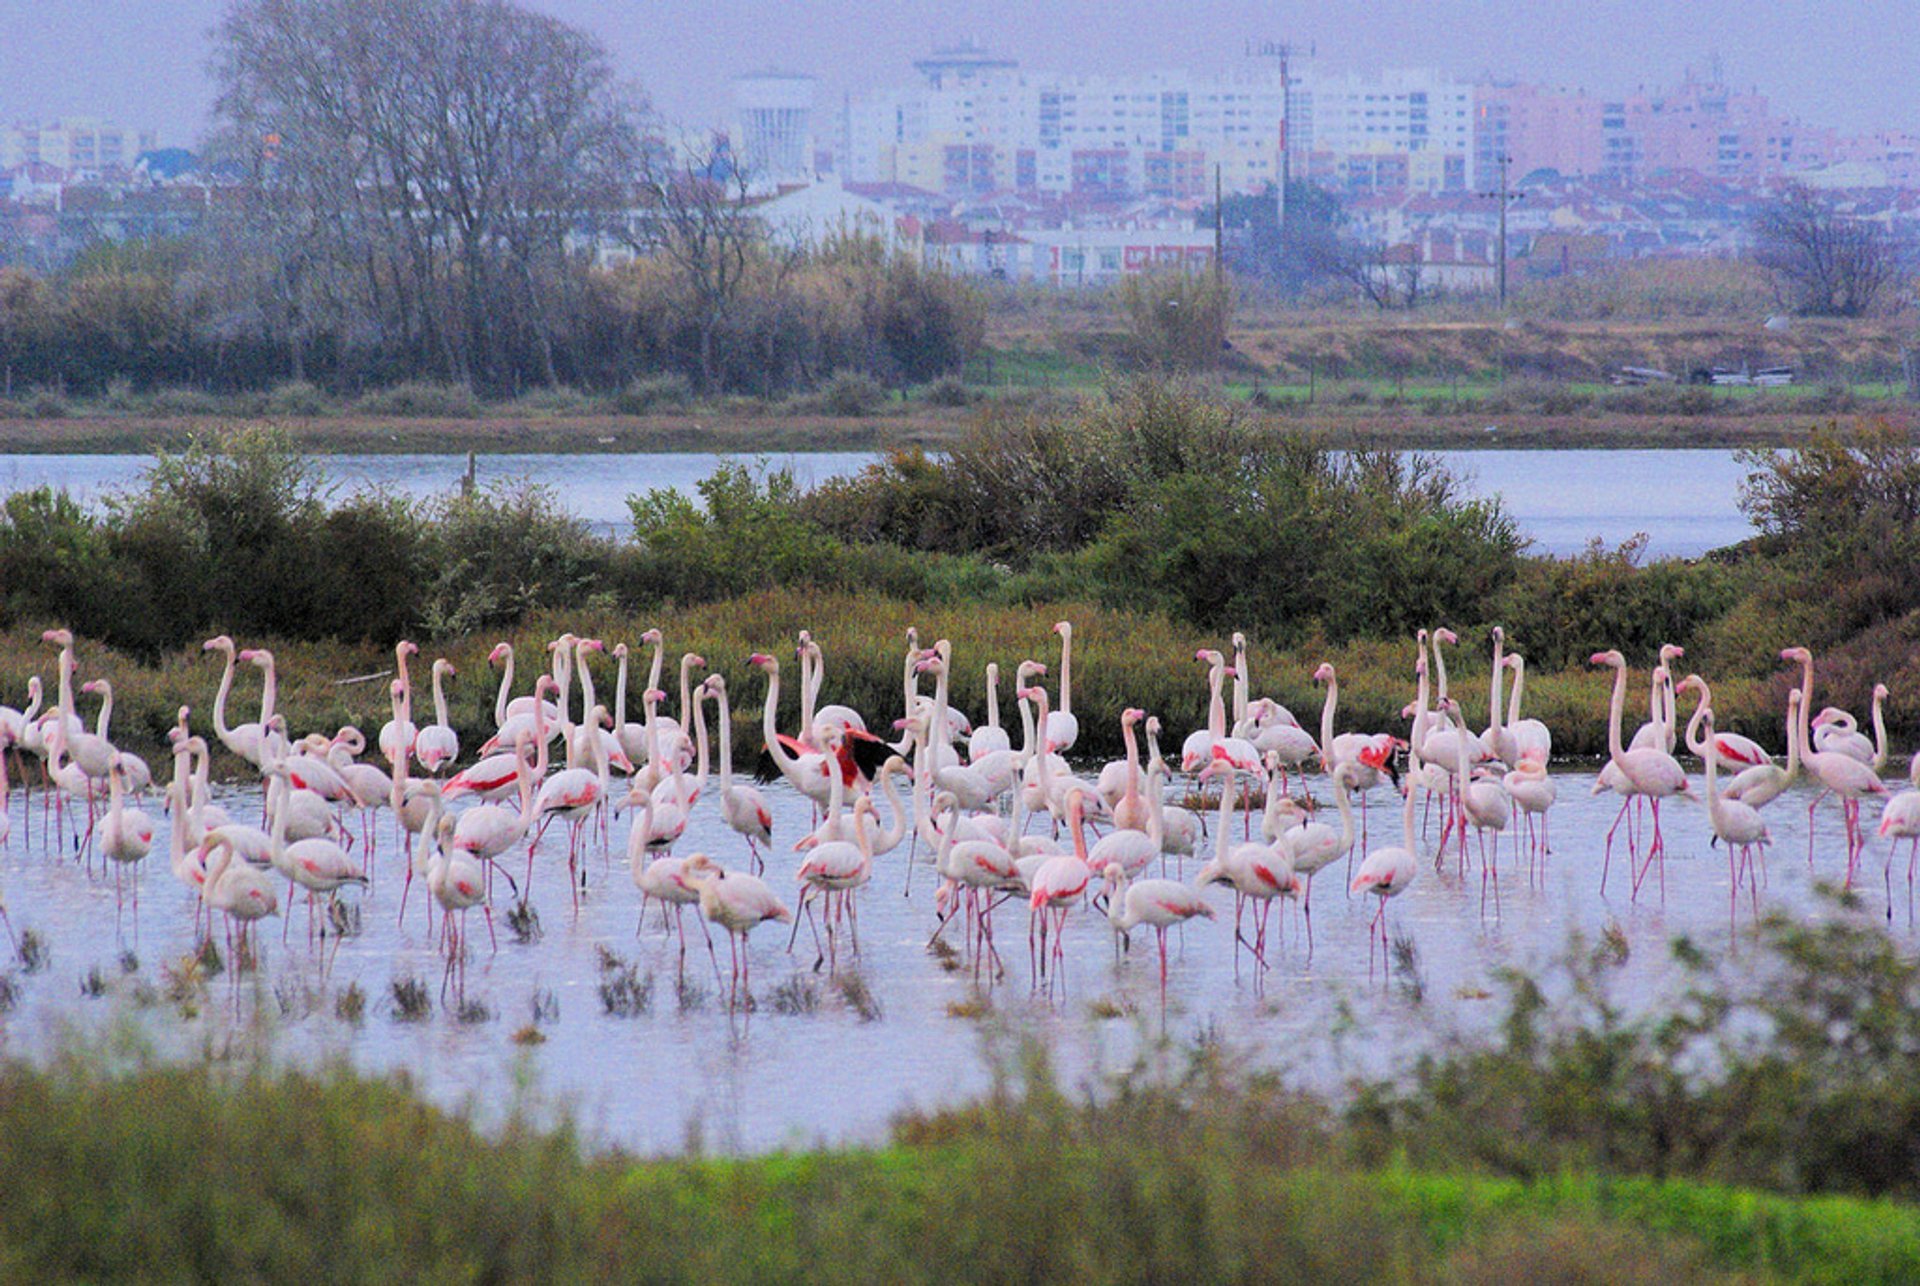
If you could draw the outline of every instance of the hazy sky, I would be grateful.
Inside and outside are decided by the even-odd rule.
[[[822,0],[786,3],[705,0],[531,0],[534,6],[592,30],[605,42],[622,71],[647,89],[665,114],[684,124],[718,122],[727,110],[729,76],[768,65],[818,74],[825,108],[846,91],[912,80],[911,60],[936,44],[971,37],[1034,68],[1115,71],[1168,67],[1215,70],[1239,62],[1247,37],[1282,39],[1316,46],[1319,65],[1336,69],[1432,65],[1468,77],[1484,70],[1613,92],[1675,81],[1689,64],[1702,68],[1718,52],[1734,86],[1759,86],[1781,110],[1846,129],[1920,128],[1920,55],[1909,0],[1665,0],[1371,0],[1362,4],[1188,0],[1179,4],[1132,0]],[[0,0],[0,118],[96,113],[159,129],[166,142],[192,143],[205,120],[207,33],[226,0]]]

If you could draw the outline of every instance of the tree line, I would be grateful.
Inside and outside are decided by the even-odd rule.
[[[955,372],[980,339],[985,307],[965,285],[852,235],[820,247],[781,243],[757,216],[754,197],[720,148],[669,146],[643,95],[619,81],[604,49],[587,33],[507,0],[236,0],[213,34],[214,127],[208,141],[208,164],[231,176],[196,232],[180,243],[93,251],[51,278],[0,271],[0,365],[10,388],[51,385],[88,393],[122,378],[141,388],[172,384],[244,389],[298,380],[345,390],[422,378],[498,395],[561,384],[607,389],[663,371],[681,374],[707,392],[777,393],[849,368],[891,383]]]

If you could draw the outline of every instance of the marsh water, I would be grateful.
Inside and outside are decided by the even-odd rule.
[[[463,988],[447,984],[418,883],[399,922],[403,867],[384,813],[372,888],[346,892],[358,929],[335,944],[309,939],[305,905],[263,925],[258,971],[175,987],[195,940],[193,901],[160,850],[122,878],[127,908],[117,912],[113,873],[87,872],[64,837],[44,846],[40,803],[12,794],[13,836],[0,858],[12,923],[42,940],[45,963],[32,974],[8,959],[14,1006],[0,1018],[0,1051],[39,1055],[76,1041],[192,1058],[267,1050],[277,1059],[404,1071],[432,1099],[498,1122],[516,1105],[565,1106],[595,1142],[642,1150],[749,1150],[880,1137],[896,1112],[961,1100],[982,1090],[1022,1037],[1043,1041],[1068,1084],[1217,1042],[1254,1065],[1284,1068],[1296,1081],[1336,1092],[1350,1077],[1391,1075],[1434,1043],[1485,1030],[1503,1011],[1500,970],[1513,965],[1548,980],[1571,937],[1618,929],[1628,949],[1616,997],[1643,1007],[1683,985],[1669,945],[1678,934],[1734,966],[1754,957],[1755,908],[1813,909],[1815,880],[1841,878],[1840,817],[1826,804],[1817,815],[1818,852],[1807,861],[1805,793],[1793,790],[1767,812],[1776,839],[1764,888],[1734,898],[1725,850],[1710,849],[1704,807],[1674,802],[1664,810],[1669,856],[1633,896],[1623,837],[1601,895],[1602,838],[1618,799],[1590,794],[1590,772],[1559,772],[1551,854],[1540,870],[1503,843],[1497,890],[1449,852],[1437,871],[1431,858],[1438,828],[1419,841],[1420,877],[1387,911],[1391,934],[1411,945],[1387,973],[1368,953],[1372,897],[1348,898],[1343,863],[1327,868],[1314,891],[1311,948],[1298,909],[1279,908],[1264,984],[1232,940],[1232,897],[1213,889],[1217,921],[1195,921],[1172,936],[1170,984],[1159,994],[1152,932],[1140,929],[1123,957],[1104,918],[1082,906],[1070,912],[1062,985],[1036,992],[1029,970],[1024,906],[1009,903],[994,917],[1006,975],[991,987],[927,948],[935,917],[931,870],[916,864],[908,897],[906,846],[883,858],[858,898],[859,952],[821,966],[808,927],[789,955],[785,926],[767,924],[751,937],[751,1009],[733,1009],[691,917],[685,963],[655,908],[644,920],[625,856],[626,819],[614,821],[609,861],[592,845],[585,901],[572,913],[558,827],[538,848],[530,894],[542,932],[521,942],[500,922],[497,952],[475,911]],[[1904,848],[1883,884],[1889,850],[1870,842],[1858,887],[1903,944],[1915,943]],[[778,840],[766,878],[791,904],[799,858],[789,847],[808,822],[809,805],[784,785],[768,789]],[[746,850],[704,798],[677,852],[706,851],[733,867],[747,862]],[[615,956],[647,999],[643,1012],[614,1016],[601,996]],[[1401,816],[1381,789],[1363,821],[1372,847],[1399,842]],[[422,982],[432,1011],[404,1021],[393,984]],[[258,790],[221,793],[243,821],[258,807]],[[341,999],[356,987],[366,1006],[358,1021],[340,1015]],[[512,898],[496,880],[496,923]],[[720,973],[728,969],[727,941],[715,935]],[[542,1043],[520,1043],[537,1014]],[[524,876],[524,849],[507,869]]]
[[[1738,488],[1748,469],[1728,450],[1486,450],[1428,452],[1462,476],[1477,495],[1501,497],[1536,552],[1559,556],[1579,553],[1595,537],[1612,546],[1645,532],[1650,556],[1695,557],[1753,534],[1738,506]],[[529,479],[554,487],[568,508],[606,534],[626,531],[628,495],[654,488],[674,488],[690,494],[723,457],[699,453],[507,455],[476,456],[476,481],[483,485],[506,479]],[[66,488],[87,501],[136,485],[148,459],[132,455],[17,455],[0,455],[0,493],[46,484]],[[375,485],[424,499],[457,486],[467,466],[461,455],[319,455],[315,461],[328,479],[345,490]],[[813,453],[739,458],[792,469],[807,486],[856,471],[875,458],[865,453]]]

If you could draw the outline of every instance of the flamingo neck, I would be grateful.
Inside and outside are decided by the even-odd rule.
[[[1209,706],[1209,731],[1212,737],[1217,740],[1223,738],[1227,734],[1225,711],[1222,692],[1224,681],[1224,663],[1215,663],[1210,667],[1209,680],[1210,693]]]
[[[1508,700],[1506,722],[1509,727],[1517,725],[1520,721],[1520,714],[1526,670],[1524,660],[1516,657],[1513,664],[1514,674]]]
[[[1624,660],[1615,666],[1615,677],[1610,704],[1609,727],[1609,753],[1611,761],[1619,765],[1624,758],[1621,724],[1624,713],[1626,682],[1626,672]]]
[[[504,659],[504,667],[497,694],[495,709],[496,727],[504,725],[507,719],[507,710],[514,673],[515,662],[512,650],[508,647]]]
[[[1071,650],[1072,636],[1069,632],[1062,635],[1060,685],[1060,713],[1071,714]]]
[[[732,789],[732,767],[731,720],[729,698],[723,688],[716,691],[719,749],[718,766],[723,794],[730,794]]]
[[[1330,672],[1327,682],[1327,690],[1323,705],[1321,724],[1321,741],[1320,750],[1323,757],[1331,754],[1331,748],[1334,732],[1338,685],[1337,676]]]
[[[987,727],[1000,728],[997,691],[998,675],[997,665],[990,664],[987,668],[986,678],[987,698],[987,709],[986,713]]]
[[[1494,639],[1493,650],[1492,672],[1490,678],[1490,728],[1496,736],[1504,729],[1502,716],[1504,671],[1503,666],[1503,639],[1497,634]]]

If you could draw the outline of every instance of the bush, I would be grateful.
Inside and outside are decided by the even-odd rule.
[[[960,377],[948,375],[934,381],[925,387],[924,400],[930,405],[953,408],[969,406],[974,401],[974,392]]]
[[[271,414],[285,416],[314,417],[326,414],[329,408],[329,400],[324,391],[309,381],[285,381],[275,385],[267,396],[267,409]]]
[[[69,413],[69,405],[65,397],[56,391],[48,389],[34,391],[30,396],[26,405],[28,412],[33,418],[43,420],[64,419]]]
[[[1641,565],[1646,538],[1639,536],[1611,550],[1596,542],[1583,554],[1569,559],[1525,559],[1507,591],[1495,602],[1494,613],[1516,641],[1524,640],[1529,665],[1548,670],[1582,668],[1595,650],[1614,646],[1630,657],[1650,656],[1668,642],[1694,650],[1704,630],[1731,610],[1738,601],[1745,581],[1733,570],[1715,563],[1665,559]]]
[[[358,409],[365,414],[407,417],[472,418],[480,413],[480,405],[472,390],[466,386],[420,381],[408,381],[365,394],[359,401]]]
[[[614,404],[617,412],[623,415],[646,415],[685,407],[692,401],[692,385],[686,376],[675,373],[632,380],[616,395]]]
[[[1127,322],[1131,360],[1139,366],[1191,372],[1219,367],[1227,348],[1227,333],[1233,306],[1232,290],[1223,276],[1212,272],[1191,272],[1173,269],[1126,277],[1116,289],[1117,303]]]
[[[503,482],[471,494],[454,493],[430,513],[436,571],[426,599],[424,621],[434,633],[462,633],[514,624],[535,611],[580,606],[608,581],[614,552],[611,544],[594,536],[585,523],[566,512],[552,489],[529,483]]]
[[[887,401],[887,391],[869,375],[854,370],[843,370],[833,374],[811,401],[823,414],[846,417],[862,417],[878,411]]]

